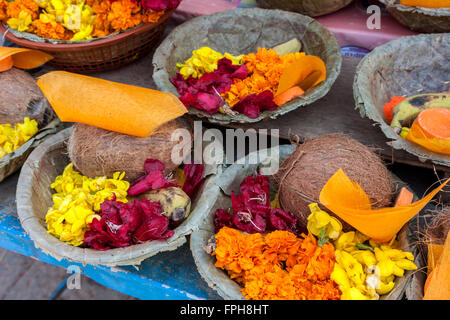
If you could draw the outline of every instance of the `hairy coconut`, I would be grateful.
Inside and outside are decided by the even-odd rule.
[[[348,176],[359,184],[369,196],[373,208],[385,207],[391,204],[394,191],[394,186],[392,176],[380,158],[370,149],[352,138],[342,134],[329,134],[309,140],[300,145],[296,149],[283,163],[280,169],[274,177],[279,185],[279,199],[281,207],[285,210],[293,213],[305,227],[310,213],[308,206],[311,202],[318,202],[320,193],[323,187],[335,172],[341,168]],[[349,229],[348,225],[344,224],[344,229]]]
[[[425,242],[433,244],[444,244],[449,231],[450,231],[450,206],[446,206],[440,211],[436,211],[434,216],[430,224],[426,227],[425,234]]]
[[[35,120],[40,124],[42,124],[44,120],[44,116],[48,105],[45,97],[36,84],[34,78],[26,72],[15,68],[9,70],[4,72],[0,72],[0,124],[14,124],[23,122],[25,116]]]
[[[177,141],[171,141],[171,135],[177,129],[185,129],[191,132],[190,128],[184,125],[179,120],[172,120],[158,128],[156,133],[146,138],[142,138],[109,131],[99,128],[83,124],[74,124],[68,143],[68,151],[70,160],[79,171],[84,175],[90,177],[104,176],[111,177],[114,172],[125,172],[125,180],[132,181],[145,174],[144,167],[145,160],[149,158],[157,159],[161,161],[166,165],[165,174],[169,173],[178,167],[181,164],[172,162],[172,148],[181,142]]]

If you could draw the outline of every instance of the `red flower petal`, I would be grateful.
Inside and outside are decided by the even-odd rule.
[[[235,105],[233,109],[240,113],[244,114],[250,118],[255,118],[259,117],[261,110],[274,110],[278,108],[278,107],[273,100],[273,94],[271,91],[267,90],[257,94],[253,94],[249,95],[242,99]]]
[[[204,166],[200,164],[185,164],[184,167],[184,174],[186,178],[182,190],[190,197],[192,197],[195,193],[195,192],[204,180],[203,176]]]
[[[179,94],[181,95],[180,100],[187,107],[193,107],[211,114],[218,112],[219,107],[223,105],[223,100],[220,96],[220,94],[229,90],[234,78],[245,79],[248,75],[248,69],[246,65],[232,65],[232,61],[226,58],[223,58],[218,61],[218,66],[216,70],[210,73],[205,73],[198,80],[191,77],[185,80],[179,72],[176,76],[170,79],[171,83],[176,87]]]
[[[156,159],[146,159],[146,161],[144,163],[144,168],[146,172],[146,173],[150,173],[154,171],[164,171],[165,167],[165,164],[162,162]]]

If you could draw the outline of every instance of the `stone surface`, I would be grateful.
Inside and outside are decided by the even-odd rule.
[[[65,280],[68,275],[67,271],[63,268],[54,266],[4,249],[0,249],[0,300],[48,300],[52,295]],[[90,300],[95,299],[118,300],[136,299],[103,286],[97,283],[85,276],[81,276],[80,281],[80,289],[71,289],[65,288],[56,299],[65,300]]]

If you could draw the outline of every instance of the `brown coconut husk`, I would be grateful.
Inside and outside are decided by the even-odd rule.
[[[394,192],[394,185],[392,176],[380,158],[369,148],[354,139],[343,134],[330,134],[317,137],[297,146],[296,150],[284,161],[280,169],[274,177],[279,186],[279,202],[283,209],[294,214],[305,228],[307,222],[307,218],[310,213],[308,204],[312,202],[319,202],[319,194],[326,183],[337,170],[342,169],[350,178],[358,183],[365,191],[369,197],[373,208],[382,208],[391,205]],[[343,226],[345,231],[352,229],[345,222]]]
[[[177,129],[185,129],[191,132],[191,129],[177,120],[172,120],[158,128],[155,134],[145,138],[137,137],[109,131],[99,128],[83,124],[75,124],[68,141],[68,148],[69,158],[76,168],[84,175],[90,177],[94,177],[103,176],[112,177],[114,172],[125,172],[125,180],[132,181],[145,174],[144,165],[145,160],[149,158],[157,159],[163,162],[166,166],[164,174],[168,174],[178,167],[181,163],[174,163],[171,158],[172,148],[180,142],[178,141],[171,141],[171,135]]]
[[[443,245],[445,242],[447,236],[450,229],[450,206],[446,206],[440,211],[436,213],[432,219],[430,224],[426,227],[424,236],[426,244],[439,244]]]
[[[0,124],[14,124],[23,122],[25,117],[28,117],[37,121],[39,125],[43,124],[46,111],[48,112],[47,104],[45,97],[36,84],[34,78],[26,72],[16,68],[13,68],[4,72],[0,72]]]

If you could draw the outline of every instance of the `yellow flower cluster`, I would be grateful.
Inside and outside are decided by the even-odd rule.
[[[342,225],[340,221],[336,218],[332,217],[326,212],[320,209],[317,203],[310,203],[309,206],[311,213],[308,217],[307,230],[312,234],[319,237],[324,238],[333,239],[333,240],[338,238],[342,229]]]
[[[38,123],[34,120],[30,120],[27,116],[22,123],[17,123],[14,127],[10,124],[6,124],[0,125],[0,157],[4,156],[16,150],[26,142],[34,135],[38,132]]]
[[[24,31],[28,31],[33,19],[36,19],[38,15],[39,7],[37,3],[33,0],[15,0],[17,1],[9,2],[5,1],[3,5],[6,9],[6,16],[4,16],[2,20],[7,19],[7,23],[11,28],[16,29],[22,32]]]
[[[51,186],[56,192],[52,197],[53,203],[53,207],[49,209],[46,218],[47,227],[49,233],[55,236],[60,240],[75,246],[83,244],[84,233],[88,230],[88,225],[95,218],[101,218],[95,213],[100,211],[100,205],[106,200],[112,200],[115,194],[116,200],[124,203],[128,202],[127,197],[127,191],[129,187],[129,182],[123,180],[125,173],[115,172],[112,179],[101,177],[94,179],[84,176],[73,170],[73,165],[71,162],[65,169],[62,175],[57,177]]]
[[[218,66],[217,62],[224,57],[231,60],[233,65],[238,65],[242,64],[242,56],[234,56],[228,53],[222,54],[214,50],[209,47],[203,47],[193,51],[192,56],[183,63],[177,63],[177,66],[180,70],[180,74],[186,79],[191,76],[194,78],[199,78],[205,73],[210,73],[216,70]]]
[[[388,243],[378,243],[358,232],[352,232],[343,233],[335,242],[335,248],[336,262],[330,278],[338,284],[342,294],[341,300],[376,300],[380,296],[388,293],[395,287],[395,277],[403,277],[405,270],[416,270],[417,266],[414,263],[414,257],[412,253],[397,249],[398,245],[394,240]],[[364,244],[368,239],[369,245]]]
[[[59,24],[73,32],[73,37],[69,40],[74,41],[78,41],[91,39],[95,20],[95,14],[93,10],[89,5],[85,4],[86,0],[35,0],[43,10],[39,18],[43,23],[49,23],[53,26]]]

